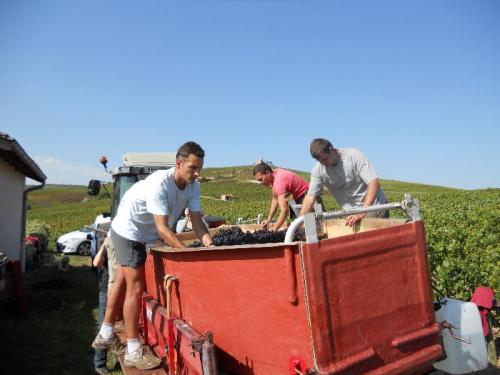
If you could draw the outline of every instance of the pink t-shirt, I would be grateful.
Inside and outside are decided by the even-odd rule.
[[[284,169],[278,168],[273,171],[274,175],[274,181],[272,187],[272,192],[273,196],[277,198],[281,194],[288,193],[292,194],[294,200],[297,200],[308,192],[309,186],[306,181],[296,174]]]

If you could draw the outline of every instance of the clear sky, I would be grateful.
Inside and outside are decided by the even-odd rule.
[[[500,0],[296,1],[290,0],[110,1],[34,1],[0,0],[0,130],[16,138],[48,176],[48,183],[86,184],[91,177],[105,178],[97,158],[107,154],[111,166],[119,165],[123,153],[174,151],[186,140],[196,140],[206,149],[205,167],[251,164],[260,157],[287,168],[309,171],[314,163],[308,152],[311,139],[319,137],[329,138],[336,147],[358,147],[369,157],[381,178],[470,189],[500,186]]]

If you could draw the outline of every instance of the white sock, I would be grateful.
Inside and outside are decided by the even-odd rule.
[[[139,349],[141,344],[139,338],[134,338],[136,339],[127,339],[127,353],[130,354]]]
[[[114,335],[114,326],[111,324],[103,323],[100,329],[99,334],[105,339],[109,339],[113,337]]]

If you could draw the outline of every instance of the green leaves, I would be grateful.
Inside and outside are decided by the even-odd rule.
[[[494,189],[475,191],[454,191],[434,193],[421,193],[416,194],[420,201],[422,213],[425,223],[429,262],[436,287],[451,297],[463,300],[469,300],[476,286],[487,285],[500,293],[500,189]]]
[[[422,215],[425,225],[430,269],[437,288],[450,297],[468,301],[476,286],[487,285],[494,289],[500,298],[500,189],[493,189],[469,191],[383,180],[382,185],[390,202],[401,202],[405,193],[409,193],[419,199]],[[96,215],[109,210],[110,200],[91,198],[83,203],[86,193],[86,187],[55,186],[29,193],[29,204],[31,208],[28,212],[29,220],[37,219],[49,226],[51,246],[61,234],[78,229],[93,222]],[[260,212],[265,218],[269,211],[271,199],[271,193],[269,189],[247,180],[252,179],[250,167],[235,167],[230,170],[232,179],[221,178],[202,184],[202,207],[205,213],[223,216],[229,222],[234,223],[240,217],[247,219],[255,219]],[[331,196],[325,193],[324,202],[327,210],[331,211],[339,208]],[[207,175],[216,175],[230,173],[225,169],[207,169]],[[221,194],[232,194],[237,198],[229,201],[220,201]],[[391,211],[391,217],[405,217],[401,211]]]

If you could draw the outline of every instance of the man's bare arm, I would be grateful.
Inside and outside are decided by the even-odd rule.
[[[269,227],[269,226],[274,215],[278,207],[278,200],[274,197],[273,196],[269,213],[267,219],[262,222],[262,224],[264,228]]]
[[[190,215],[193,228],[199,239],[200,239],[204,246],[212,246],[213,244],[212,239],[202,219],[202,216],[200,212],[196,212],[190,211]]]
[[[301,216],[312,211],[313,211],[314,204],[316,199],[316,197],[312,195],[306,195],[303,200],[301,209],[300,213],[300,217]]]
[[[370,207],[375,200],[377,195],[380,188],[380,184],[377,177],[368,183],[367,188],[363,201],[363,207]],[[363,218],[366,217],[366,213],[360,213],[346,217],[346,226],[352,226],[354,225]]]
[[[363,205],[364,207],[368,207],[372,205],[376,198],[379,190],[380,188],[380,184],[378,178],[374,179],[368,183],[367,187],[367,191],[363,200]]]
[[[154,221],[159,235],[162,240],[168,245],[174,248],[182,248],[187,247],[183,243],[169,227],[168,224],[168,215],[153,215]]]
[[[280,213],[276,223],[271,226],[270,229],[276,231],[280,229],[280,228],[284,223],[289,212],[288,205],[288,203],[286,199],[286,194],[285,193],[280,195],[277,199],[277,203],[279,204],[280,209]]]
[[[102,243],[100,248],[93,260],[93,266],[97,268],[99,268],[103,266],[105,259],[106,248],[104,244],[105,243]]]

